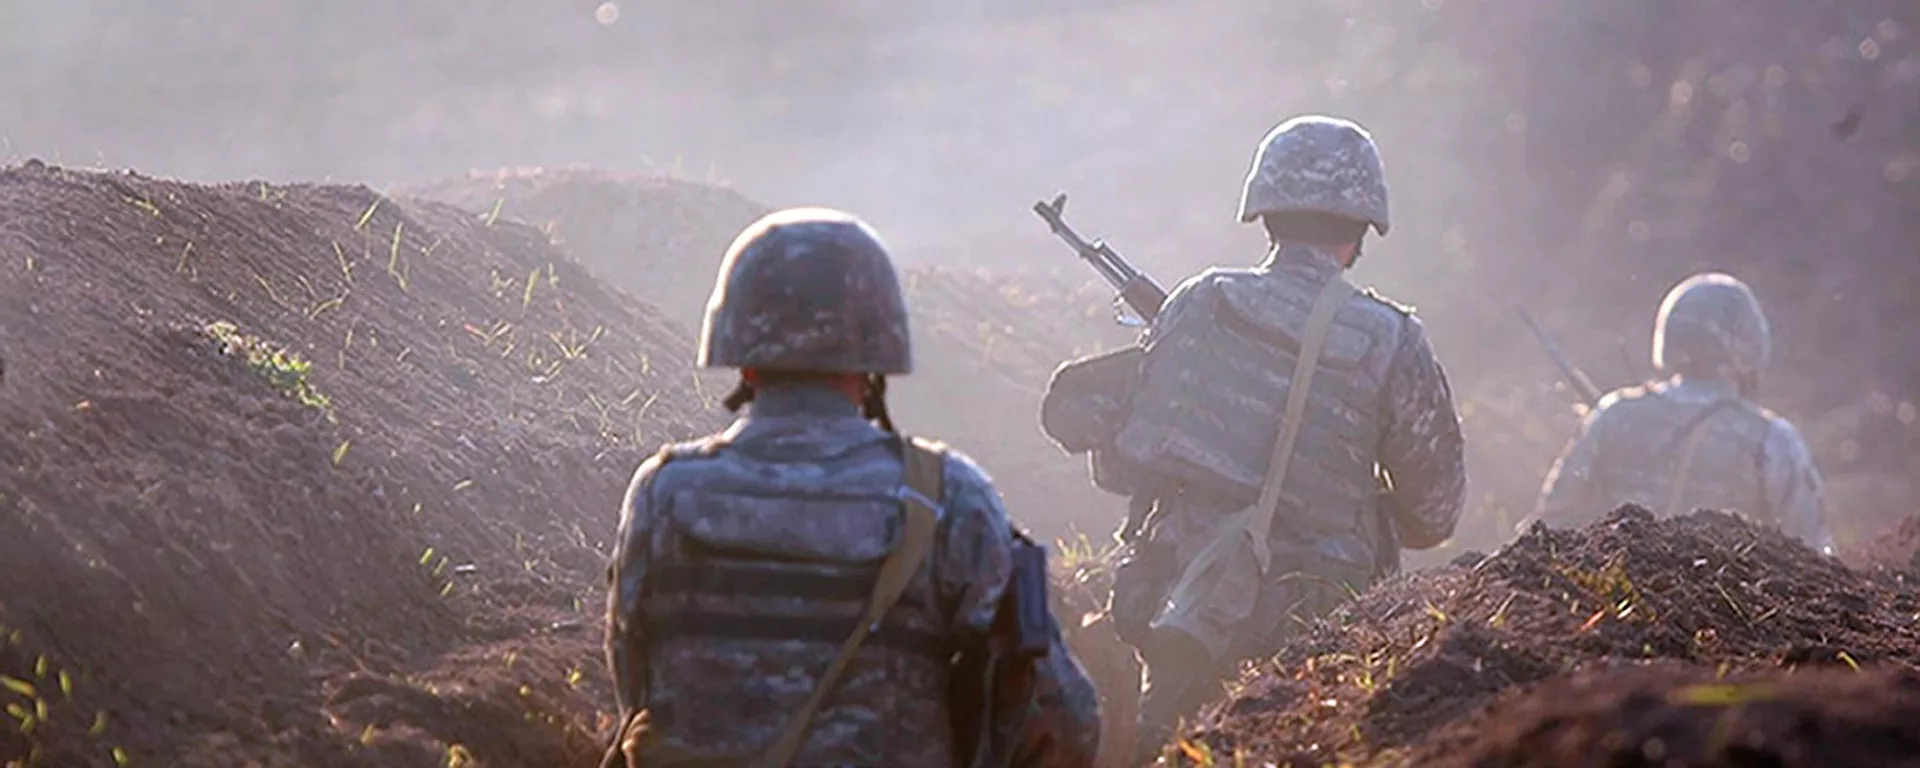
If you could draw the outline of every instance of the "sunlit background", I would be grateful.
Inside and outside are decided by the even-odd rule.
[[[1844,542],[1861,543],[1910,511],[1914,404],[1920,386],[1910,348],[1920,177],[1920,7],[1900,2],[1543,2],[1539,0],[1330,0],[1315,3],[1029,2],[508,2],[500,0],[299,3],[68,1],[0,7],[0,151],[10,163],[30,158],[196,179],[340,180],[390,189],[498,167],[579,165],[727,184],[760,205],[831,204],[868,216],[914,265],[1052,269],[1086,280],[1027,208],[1058,189],[1071,193],[1070,221],[1109,240],[1168,285],[1202,265],[1256,262],[1263,240],[1231,215],[1254,143],[1277,119],[1306,110],[1346,114],[1370,126],[1383,146],[1393,191],[1394,234],[1372,242],[1357,275],[1420,311],[1454,380],[1470,432],[1475,503],[1456,545],[1492,547],[1531,505],[1542,474],[1573,428],[1572,400],[1512,312],[1528,306],[1603,386],[1645,377],[1653,308],[1665,288],[1696,268],[1727,268],[1754,284],[1773,316],[1778,354],[1764,401],[1802,424],[1833,487],[1832,516]],[[1083,509],[1064,522],[1027,509],[1038,525],[1106,532],[1119,500],[1064,488]],[[993,444],[964,446],[995,466]]]

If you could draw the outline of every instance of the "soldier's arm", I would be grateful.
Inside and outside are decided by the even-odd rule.
[[[1000,495],[980,468],[961,454],[951,453],[947,467],[937,577],[944,598],[950,601],[959,642],[984,641],[992,626],[1013,573],[1011,521]],[[1049,657],[1036,667],[1035,693],[1014,750],[1014,765],[1024,768],[1086,768],[1092,766],[1099,739],[1098,705],[1091,682],[1072,658],[1055,627]]]
[[[1025,731],[1015,749],[1012,765],[1018,768],[1090,768],[1095,765],[1100,739],[1100,716],[1098,695],[1092,681],[1066,644],[1055,621],[1048,655],[1036,665],[1033,703],[1025,718]]]
[[[1583,417],[1576,435],[1570,439],[1546,474],[1533,518],[1553,526],[1567,526],[1579,524],[1607,511],[1602,508],[1607,502],[1599,497],[1592,473],[1602,430],[1601,416],[1618,396],[1610,394]]]
[[[641,590],[648,571],[648,540],[655,513],[651,489],[663,461],[656,455],[642,463],[633,476],[621,506],[618,530],[608,568],[609,591],[605,633],[605,645],[610,674],[614,685],[617,706],[623,718],[644,705],[647,672],[640,604]]]
[[[1766,441],[1763,470],[1767,493],[1779,526],[1785,532],[1800,539],[1809,546],[1826,554],[1833,553],[1833,537],[1825,514],[1824,481],[1814,463],[1809,449],[1796,428],[1784,419],[1775,417]]]
[[[1379,460],[1392,479],[1393,488],[1386,501],[1404,548],[1424,549],[1436,546],[1451,536],[1464,507],[1466,482],[1463,438],[1449,383],[1419,320],[1408,314],[1404,334],[1389,369],[1383,394],[1386,422]]]
[[[942,501],[943,513],[937,529],[936,551],[933,563],[936,588],[961,644],[982,641],[991,631],[999,604],[1005,594],[1012,574],[1011,525],[999,495],[983,471],[970,459],[956,451],[947,454]]]

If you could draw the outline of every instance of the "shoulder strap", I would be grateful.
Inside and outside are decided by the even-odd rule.
[[[1769,418],[1765,429],[1757,442],[1754,454],[1755,471],[1758,482],[1759,499],[1762,510],[1767,519],[1781,521],[1772,496],[1767,468],[1769,460],[1768,444],[1776,427],[1775,422]]]
[[[1318,360],[1336,314],[1356,290],[1337,273],[1318,294],[1308,317],[1291,381],[1280,430],[1264,481],[1260,499],[1247,523],[1262,572],[1268,567],[1270,558],[1267,542],[1302,421],[1310,387],[1318,366]]]
[[[769,768],[785,768],[801,748],[811,721],[871,632],[904,593],[932,546],[937,520],[933,505],[943,494],[944,453],[940,448],[908,438],[902,438],[905,484],[910,492],[905,494],[903,534],[883,563],[869,599],[866,613],[854,629],[806,702],[766,754],[763,764]]]

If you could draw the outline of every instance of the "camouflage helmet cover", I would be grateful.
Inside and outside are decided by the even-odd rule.
[[[1654,366],[1664,373],[1716,378],[1759,374],[1770,358],[1770,328],[1754,292],[1743,282],[1725,273],[1701,273],[1686,278],[1668,292],[1657,313],[1652,348]]]
[[[742,230],[726,252],[705,312],[697,360],[699,366],[849,373],[904,374],[911,370],[909,325],[904,296],[888,251],[876,232],[861,220],[845,212],[823,208],[793,208],[770,213]]]
[[[1390,226],[1388,195],[1383,162],[1370,132],[1351,120],[1323,115],[1303,115],[1287,119],[1270,130],[1260,144],[1247,175],[1239,207],[1240,220],[1250,222],[1262,214],[1288,212],[1314,212],[1334,214],[1370,223],[1377,232],[1385,236]]]

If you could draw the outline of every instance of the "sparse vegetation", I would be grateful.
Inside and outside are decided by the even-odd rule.
[[[723,379],[690,372],[688,348],[720,248],[761,206],[736,194],[668,180],[509,172],[462,187],[464,213],[360,187],[302,184],[187,185],[129,175],[25,167],[0,173],[0,256],[5,256],[0,332],[43,369],[0,399],[0,563],[0,618],[56,638],[67,668],[14,641],[0,652],[0,759],[41,764],[587,765],[607,697],[592,620],[614,505],[636,460],[659,443],[712,429]],[[1250,22],[1339,32],[1277,49],[1265,31],[1234,72],[1284,73],[1184,91],[1188,152],[1153,152],[1154,126],[1123,110],[1079,126],[1132,139],[1053,158],[1070,184],[1088,169],[1129,181],[1095,204],[1129,251],[1170,285],[1187,267],[1257,259],[1255,241],[1228,242],[1220,209],[1251,134],[1279,102],[1324,102],[1370,114],[1431,93],[1417,125],[1382,123],[1410,213],[1369,270],[1422,305],[1466,413],[1479,495],[1457,539],[1484,549],[1505,541],[1573,422],[1543,365],[1487,300],[1527,287],[1526,301],[1568,306],[1550,325],[1584,329],[1569,351],[1614,372],[1611,332],[1643,338],[1648,285],[1710,261],[1752,270],[1774,308],[1784,368],[1848,370],[1845,386],[1804,376],[1769,385],[1769,404],[1800,415],[1833,486],[1846,548],[1913,509],[1913,371],[1907,267],[1914,161],[1899,129],[1910,115],[1913,13],[1892,7],[1761,4],[1728,27],[1726,9],[1587,4],[1576,16],[1530,5],[1429,3],[1359,8],[1244,6]],[[1801,723],[1846,706],[1868,715],[1913,711],[1873,687],[1807,688],[1820,665],[1868,683],[1914,661],[1916,601],[1908,588],[1805,557],[1749,530],[1703,517],[1681,525],[1538,533],[1478,566],[1415,574],[1382,586],[1260,665],[1171,752],[1203,764],[1431,764],[1434,734],[1551,721],[1637,735],[1636,723],[1599,720],[1627,692],[1639,709],[1739,724],[1799,700]],[[1116,523],[1120,501],[1086,489],[1084,466],[1034,435],[1031,404],[1053,364],[1130,338],[1107,324],[1108,294],[1042,239],[1012,201],[996,201],[984,230],[963,203],[942,211],[944,258],[1056,259],[1066,278],[907,267],[921,369],[897,390],[901,424],[968,449],[996,476],[1014,514],[1046,536]],[[1056,612],[1105,697],[1109,748],[1125,740],[1138,669],[1104,613],[1117,551],[1103,540],[1070,536],[1056,545]],[[1123,44],[1126,60],[1152,60],[1153,46],[1201,40],[1236,7],[1142,38],[1152,8],[1067,9],[1075,40]],[[220,390],[158,327],[215,316],[198,334],[294,404]],[[127,119],[143,147],[181,147],[188,168],[222,161],[166,131],[244,138],[247,123],[168,103],[168,120]],[[765,56],[765,77],[734,79],[788,98],[815,76],[799,33],[720,57]],[[969,152],[966,123],[894,103],[897,130],[937,124],[928,162],[1005,162],[1014,151]],[[463,123],[430,99],[384,128],[345,99],[328,101],[357,143]],[[1170,94],[1158,84],[1086,68],[1041,69],[1057,81],[1029,91],[1060,113],[1084,113],[1061,87]],[[109,57],[61,58],[84,82],[122,83],[129,60],[183,83],[150,49],[104,45]],[[1652,684],[1561,679],[1562,670],[1630,661],[1670,677]],[[365,36],[425,29],[400,8],[331,17]],[[758,183],[812,170],[807,137],[787,133]],[[888,12],[872,37],[909,53],[968,45],[960,35],[928,48]],[[32,151],[31,137],[94,109],[9,126],[13,151]],[[1828,127],[1838,99],[1872,101],[1844,136]],[[1885,539],[1887,563],[1917,564],[1915,536]],[[564,83],[534,100],[572,110],[580,94]],[[351,55],[312,73],[384,72]],[[1205,202],[1161,180],[1207,178]],[[1067,30],[1049,10],[1012,28]],[[622,283],[630,296],[605,289],[575,259]],[[941,91],[887,87],[878,92],[936,101]],[[139,115],[136,83],[111,114]],[[1523,194],[1478,195],[1493,178]],[[240,34],[239,46],[271,49],[272,38]],[[994,93],[997,71],[962,82]],[[1839,252],[1871,268],[1832,271]],[[457,24],[496,23],[498,14],[464,14]],[[596,56],[613,49],[541,45]],[[222,81],[243,91],[258,72]]]
[[[275,389],[305,405],[326,411],[331,408],[331,398],[317,389],[310,380],[311,363],[285,347],[262,339],[257,336],[241,333],[235,324],[224,320],[205,325],[202,330],[206,337],[215,344],[219,353],[240,360],[268,381]]]

